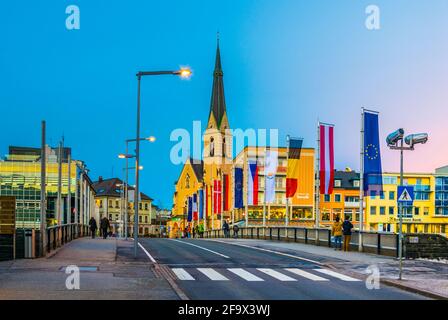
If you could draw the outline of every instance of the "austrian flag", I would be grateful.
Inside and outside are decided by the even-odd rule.
[[[326,124],[319,124],[320,140],[320,157],[319,168],[320,194],[332,194],[333,190],[334,182],[334,126]]]

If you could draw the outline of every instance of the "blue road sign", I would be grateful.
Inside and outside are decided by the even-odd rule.
[[[413,186],[398,186],[397,195],[398,195],[397,202],[402,204],[405,206],[411,206],[413,205],[414,197],[414,190]]]

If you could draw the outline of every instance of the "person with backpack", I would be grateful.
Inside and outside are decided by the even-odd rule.
[[[343,250],[347,252],[350,251],[350,244],[353,225],[350,221],[348,215],[347,217],[346,215],[345,220],[342,225],[342,232],[344,237],[344,241]]]

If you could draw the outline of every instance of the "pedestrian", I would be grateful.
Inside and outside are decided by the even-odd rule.
[[[204,237],[204,225],[202,222],[198,227],[199,237],[202,238]]]
[[[90,221],[89,219],[89,224],[91,232],[92,239],[94,239],[96,234],[97,226],[97,225],[96,221],[94,217],[91,217]]]
[[[332,229],[332,236],[334,237],[335,245],[335,250],[342,250],[341,245],[342,247],[342,242],[341,244],[342,238],[342,224],[340,221],[339,215],[333,224]]]
[[[234,224],[233,229],[233,236],[234,238],[238,238],[238,235],[239,229],[238,225]]]
[[[196,235],[196,230],[197,232],[196,226],[193,226],[192,229],[192,238],[194,239]]]
[[[230,228],[227,222],[228,221],[224,221],[224,222],[222,227],[225,238],[229,238],[230,236]]]
[[[200,236],[199,231],[199,225],[196,225],[194,228],[194,233],[196,237],[199,237]]]
[[[350,221],[348,215],[347,217],[346,215],[345,220],[342,225],[344,240],[344,248],[343,246],[344,251],[350,251],[350,244],[353,225]]]
[[[100,226],[102,231],[103,239],[107,239],[108,234],[108,230],[110,227],[110,223],[107,217],[105,215],[101,221]]]
[[[191,227],[189,224],[187,227],[187,238],[191,238]]]

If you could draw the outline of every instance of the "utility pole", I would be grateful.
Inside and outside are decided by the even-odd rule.
[[[41,139],[41,181],[40,204],[40,232],[41,230],[40,239],[40,250],[41,256],[46,256],[46,231],[47,227],[46,216],[46,122],[42,120]]]
[[[67,223],[70,224],[72,223],[71,210],[71,155],[72,154],[68,153],[68,161],[67,159],[68,165],[68,183],[67,202],[67,211],[66,209],[67,215]]]

